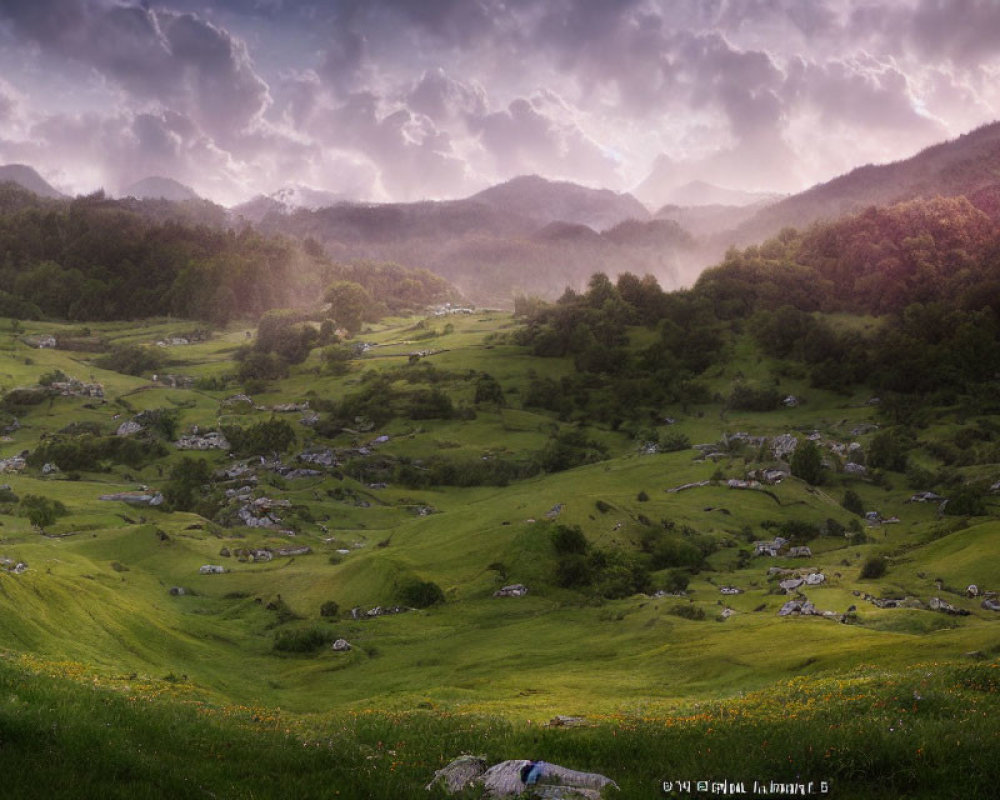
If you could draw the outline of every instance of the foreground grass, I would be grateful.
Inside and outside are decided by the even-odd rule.
[[[435,770],[463,751],[484,755],[490,763],[509,758],[538,758],[611,776],[621,785],[621,799],[663,796],[663,781],[723,780],[752,783],[828,781],[832,798],[988,798],[1000,780],[1000,730],[995,721],[1000,705],[1000,663],[924,664],[897,673],[866,666],[837,677],[796,679],[744,697],[639,716],[614,715],[595,718],[582,728],[556,728],[434,708],[398,714],[370,710],[310,716],[257,708],[207,704],[171,682],[99,677],[67,664],[51,665],[10,656],[0,661],[0,756],[4,796],[23,798],[144,798],[148,797],[285,798],[400,798],[428,796],[422,789]],[[74,677],[52,677],[61,671]]]

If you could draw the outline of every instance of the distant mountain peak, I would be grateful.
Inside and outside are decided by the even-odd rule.
[[[191,188],[171,178],[160,176],[149,176],[132,184],[122,192],[122,197],[134,197],[138,199],[163,199],[175,202],[200,199],[198,194]]]
[[[567,181],[553,181],[537,175],[523,175],[486,189],[468,199],[497,209],[532,218],[542,227],[552,222],[564,222],[587,226],[597,231],[605,230],[627,219],[648,220],[650,211],[631,195],[607,189],[594,189]]]
[[[20,164],[9,164],[0,166],[0,182],[12,182],[39,196],[54,199],[66,197],[58,191],[42,178],[37,171],[28,165]]]

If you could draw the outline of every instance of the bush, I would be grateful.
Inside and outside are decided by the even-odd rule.
[[[582,553],[570,553],[561,557],[557,563],[555,580],[558,586],[565,588],[575,588],[589,585],[592,579],[592,571],[588,559]]]
[[[291,424],[284,420],[273,418],[244,428],[237,426],[223,426],[222,431],[236,453],[241,456],[258,455],[264,455],[274,452],[286,452],[296,439],[295,431]]]
[[[883,577],[886,573],[888,568],[888,563],[884,556],[874,556],[868,558],[862,566],[859,576],[862,579],[875,579]]]
[[[444,593],[436,583],[412,579],[402,585],[397,592],[397,601],[402,605],[414,608],[427,608],[445,601]]]
[[[690,620],[704,620],[706,615],[703,609],[692,604],[677,604],[667,611],[670,614]]]
[[[22,499],[20,503],[21,512],[34,527],[43,528],[54,523],[59,517],[67,515],[69,511],[65,505],[59,501],[37,495],[27,494]]]
[[[669,431],[664,433],[659,437],[658,448],[661,452],[675,452],[690,449],[691,443],[688,436],[678,431]]]
[[[600,513],[604,514],[611,510],[612,506],[606,502],[599,499],[595,501],[595,506]]]
[[[307,629],[303,630],[282,630],[277,633],[273,646],[275,651],[290,653],[304,653],[313,652],[323,646],[329,638],[328,634],[316,629]]]
[[[641,490],[637,496],[637,501],[642,502],[647,502],[649,499],[649,495],[645,490]]]
[[[577,554],[581,555],[587,552],[588,543],[586,538],[579,526],[557,525],[552,534],[553,545],[558,555]]]
[[[111,353],[96,360],[95,365],[102,369],[106,369],[133,376],[139,376],[159,370],[165,362],[160,353],[150,348],[138,345],[128,345],[116,348]]]
[[[796,448],[790,460],[790,468],[792,475],[801,479],[812,485],[820,485],[823,481],[824,469],[822,463],[822,457],[818,448],[814,442],[807,440]]]
[[[854,490],[848,489],[845,493],[841,504],[843,508],[859,516],[864,516],[864,508],[863,503],[860,497]]]
[[[332,600],[330,600],[323,603],[320,608],[320,617],[336,617],[339,613],[339,607],[338,603]]]

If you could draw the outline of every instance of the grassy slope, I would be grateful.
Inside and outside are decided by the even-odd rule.
[[[72,480],[32,472],[4,477],[16,493],[58,497],[73,513],[48,530],[74,536],[42,538],[19,516],[2,515],[1,555],[29,562],[27,574],[0,576],[0,646],[56,660],[69,659],[113,674],[167,676],[204,699],[314,712],[372,706],[404,712],[420,706],[537,719],[554,714],[665,713],[694,698],[724,697],[802,675],[840,674],[865,663],[898,670],[919,661],[956,658],[969,651],[1000,652],[999,620],[956,592],[969,583],[996,589],[999,523],[983,518],[961,531],[940,523],[932,507],[907,504],[901,477],[891,491],[839,476],[819,491],[790,479],[767,495],[710,486],[674,494],[666,489],[713,476],[743,477],[745,453],[714,463],[694,463],[695,451],[645,456],[621,435],[595,431],[611,447],[612,460],[504,487],[375,490],[330,476],[265,489],[309,508],[315,522],[303,522],[294,543],[310,543],[313,555],[247,565],[219,557],[220,548],[287,543],[278,533],[205,527],[196,517],[99,502],[98,494],[162,483],[171,462],[138,470],[116,467]],[[687,621],[669,613],[677,599],[636,597],[596,603],[552,586],[553,555],[542,518],[557,502],[564,505],[558,520],[582,526],[593,544],[634,546],[639,515],[688,525],[724,544],[691,584],[690,600],[707,613],[706,621]],[[90,366],[87,354],[31,350],[6,333],[0,335],[0,380],[6,388],[30,384],[52,369],[104,383],[108,402],[88,410],[81,399],[61,399],[32,408],[0,456],[36,447],[41,436],[78,419],[97,421],[109,432],[135,410],[179,407],[182,426],[215,427],[226,392],[170,390]],[[443,350],[425,360],[441,370],[490,372],[509,390],[524,390],[529,367],[554,376],[572,369],[568,362],[532,360],[518,348],[483,340],[510,323],[501,315],[453,318],[454,333],[407,345],[411,321],[391,320],[363,338],[380,343],[363,367],[381,370],[402,366],[413,348]],[[400,456],[516,454],[541,448],[556,423],[549,415],[509,408],[480,411],[475,421],[393,421],[382,431],[392,438],[379,451]],[[862,395],[847,399],[814,391],[786,375],[781,390],[806,396],[807,403],[779,414],[721,414],[717,405],[690,411],[664,409],[693,441],[716,441],[723,432],[766,434],[816,429],[847,442],[853,426],[872,417]],[[902,523],[872,531],[872,543],[848,547],[842,539],[819,538],[809,561],[758,558],[734,571],[743,526],[765,539],[764,520],[851,520],[837,502],[848,484],[883,515],[898,514]],[[817,607],[841,612],[857,604],[860,625],[845,626],[819,618],[777,618],[784,596],[773,592],[765,571],[772,565],[820,568],[829,582],[807,593]],[[395,585],[411,574],[440,584],[449,601],[439,608],[365,621],[319,619],[319,604],[334,598],[342,608],[391,604]],[[265,606],[279,596],[302,619],[282,627],[319,627],[354,644],[350,652],[283,657],[271,649],[278,618]],[[211,377],[232,368],[228,353],[244,340],[242,329],[204,343],[169,349],[172,373]],[[256,402],[268,404],[304,399],[308,392],[336,398],[357,384],[358,370],[337,378],[315,373],[315,356]],[[941,596],[973,613],[962,619],[922,610],[879,610],[854,593]],[[781,369],[742,343],[730,363],[708,376],[713,388],[723,393],[737,373],[763,378]],[[109,326],[101,332],[114,341],[149,342],[179,330],[167,320],[147,327]],[[497,560],[532,592],[524,599],[494,600]],[[877,581],[858,580],[859,564],[872,552],[887,552],[893,561],[888,575]],[[330,499],[326,489],[352,487],[370,506]],[[457,401],[472,402],[472,383],[445,384]],[[204,563],[223,563],[232,571],[217,577],[196,574]],[[738,613],[726,622],[714,621],[725,603]],[[746,592],[724,598],[717,589],[728,583]],[[336,565],[328,557],[344,546],[352,551]],[[418,518],[412,509],[429,504],[437,513]],[[183,586],[194,594],[171,598],[170,586]],[[244,421],[267,419],[269,412],[249,412]],[[599,498],[613,507],[602,515],[594,505]],[[60,326],[45,324],[28,330],[48,333]]]

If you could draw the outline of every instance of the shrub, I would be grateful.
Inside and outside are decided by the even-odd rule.
[[[339,607],[338,603],[332,600],[330,600],[323,603],[320,608],[320,617],[336,617],[339,613]]]
[[[296,441],[295,431],[291,424],[284,420],[273,418],[244,428],[237,426],[223,426],[222,431],[237,454],[242,456],[255,455],[264,455],[274,452],[284,452]]]
[[[658,449],[663,452],[674,452],[688,449],[691,445],[689,437],[679,431],[669,431],[662,434],[659,438]]]
[[[861,498],[855,491],[848,489],[844,494],[843,500],[841,502],[842,507],[851,512],[859,516],[863,516],[864,512],[864,507]]]
[[[164,364],[164,359],[160,353],[150,348],[138,345],[129,345],[115,348],[111,353],[96,360],[94,364],[100,368],[134,376],[138,376],[156,371]]]
[[[555,580],[558,586],[565,588],[573,588],[589,585],[592,579],[591,565],[585,555],[578,553],[570,553],[562,556],[557,563]]]
[[[637,496],[637,501],[641,502],[645,502],[649,500],[649,495],[645,490],[641,490]]]
[[[67,507],[59,501],[37,495],[27,494],[22,498],[20,504],[21,512],[34,527],[43,528],[54,523],[56,519],[69,513]]]
[[[422,581],[418,579],[411,579],[403,584],[397,591],[397,600],[402,605],[417,608],[427,608],[445,601],[444,593],[437,584],[429,581]]]
[[[587,540],[579,526],[557,525],[552,534],[553,545],[558,555],[585,554],[588,546]]]
[[[606,502],[599,499],[595,502],[595,506],[600,513],[604,514],[611,510],[612,506]]]
[[[278,632],[275,638],[273,647],[277,652],[296,653],[304,653],[313,652],[325,644],[329,635],[317,629],[306,629],[304,630],[283,630]]]
[[[691,620],[704,620],[706,616],[703,609],[692,604],[678,604],[669,609],[668,613],[680,617]]]
[[[814,442],[807,440],[797,447],[790,460],[790,467],[792,475],[801,479],[812,485],[820,485],[823,481],[824,469],[822,463],[822,457],[818,448]]]
[[[861,568],[859,576],[862,579],[875,579],[883,577],[886,573],[888,568],[888,563],[884,556],[872,556],[865,561]]]

